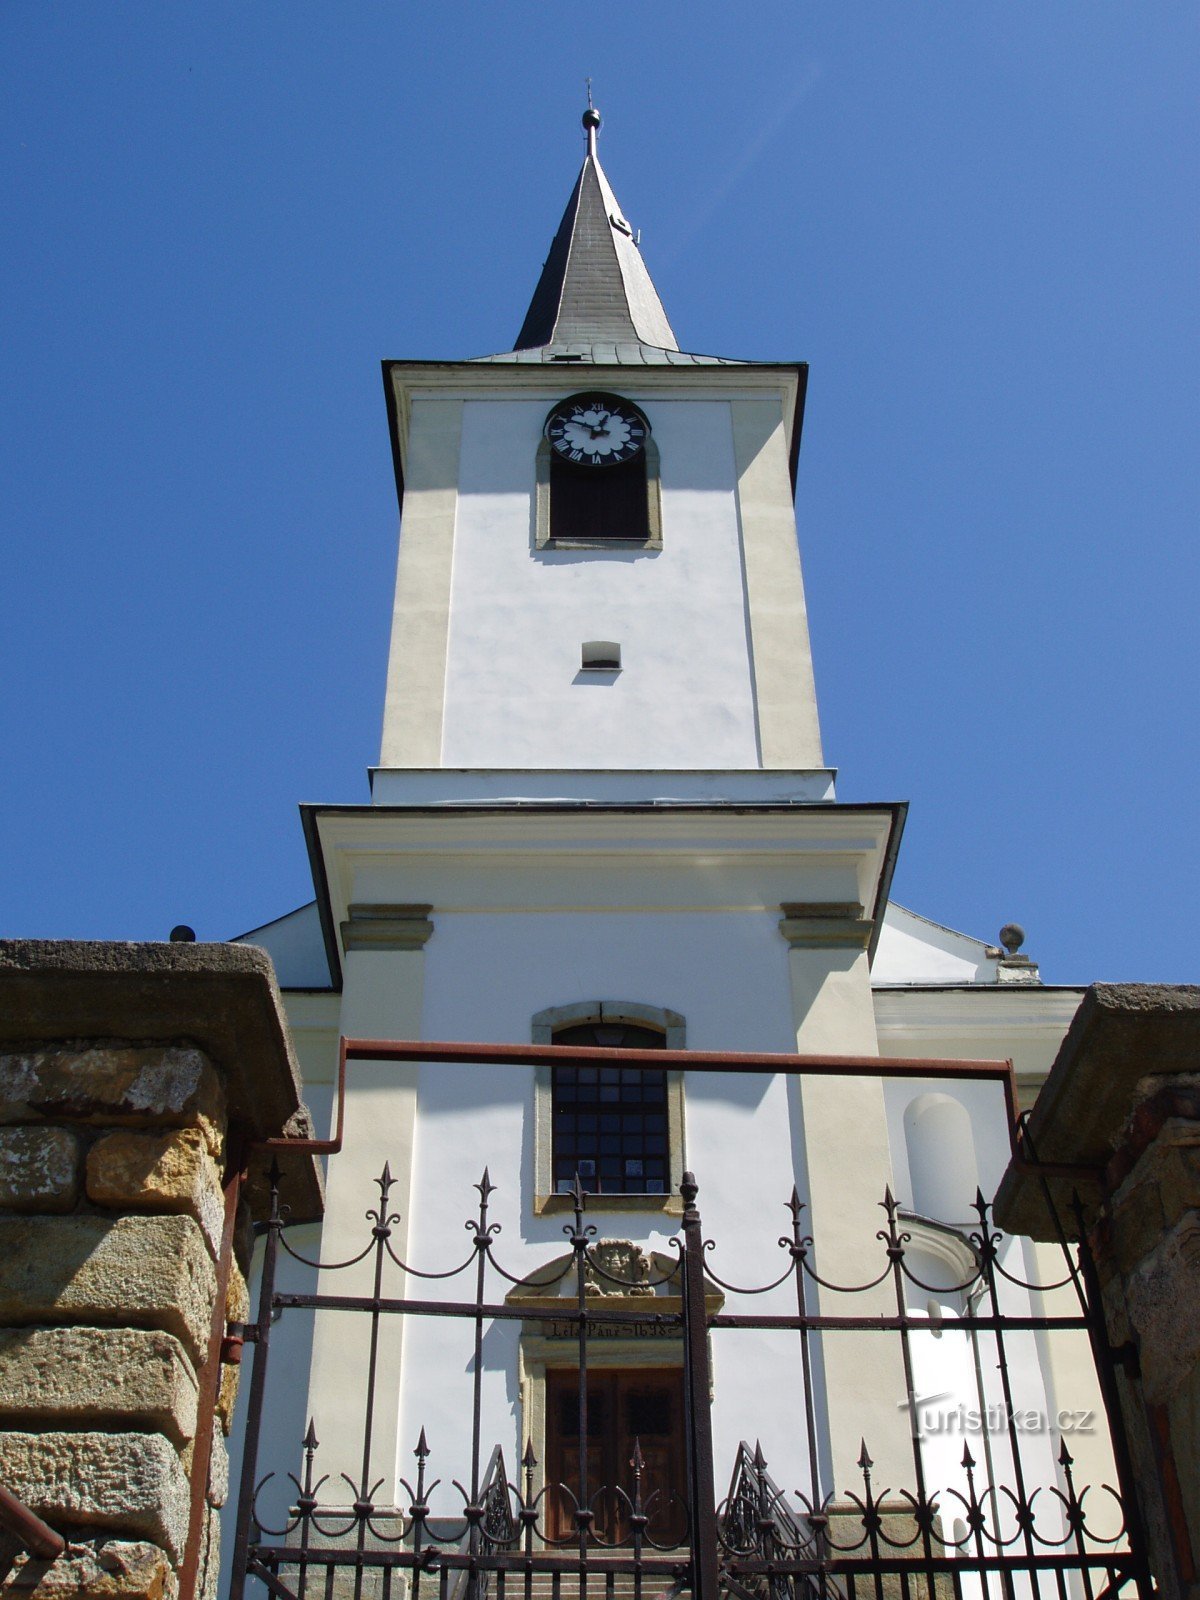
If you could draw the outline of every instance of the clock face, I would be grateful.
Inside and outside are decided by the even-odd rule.
[[[629,461],[644,448],[648,425],[639,410],[629,402],[610,395],[596,393],[576,395],[556,406],[547,419],[545,431],[552,448],[562,459],[586,467],[600,467]]]

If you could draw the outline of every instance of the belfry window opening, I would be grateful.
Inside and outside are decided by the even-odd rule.
[[[586,547],[612,544],[656,549],[661,546],[661,515],[658,453],[647,417],[635,403],[614,394],[591,392],[573,395],[557,403],[546,417],[537,456],[537,546]]]

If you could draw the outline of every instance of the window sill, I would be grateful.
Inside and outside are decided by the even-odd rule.
[[[599,549],[604,550],[616,550],[627,549],[643,551],[657,551],[663,548],[662,538],[635,539],[616,536],[597,536],[593,537],[552,538],[537,541],[536,548],[540,550],[566,549],[575,550]]]
[[[586,1213],[590,1215],[599,1212],[649,1213],[682,1216],[684,1208],[681,1196],[672,1194],[600,1194],[586,1195]],[[570,1212],[574,1209],[574,1197],[567,1192],[534,1196],[534,1215],[560,1214]]]

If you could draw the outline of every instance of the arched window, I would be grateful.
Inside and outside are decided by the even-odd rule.
[[[600,392],[585,392],[556,403],[547,416],[537,456],[536,544],[574,548],[609,546],[661,548],[661,516],[658,451],[647,418],[640,408],[622,397]]]
[[[552,1076],[552,1180],[555,1193],[571,1192],[577,1174],[585,1191],[594,1194],[666,1194],[670,1187],[666,1073],[655,1069],[589,1064],[557,1069]],[[602,1021],[560,1028],[552,1033],[553,1044],[645,1049],[663,1048],[666,1039],[660,1030],[626,1023]]]
[[[535,1094],[535,1210],[552,1210],[567,1205],[577,1172],[593,1208],[679,1210],[679,1184],[683,1170],[683,1074],[649,1068],[583,1062],[538,1070]],[[533,1042],[629,1049],[682,1049],[685,1045],[683,1017],[673,1012],[635,1002],[599,1001],[550,1008],[533,1018]]]

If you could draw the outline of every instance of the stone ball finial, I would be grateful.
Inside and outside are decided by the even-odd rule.
[[[593,106],[589,105],[582,115],[582,126],[588,131],[598,130],[601,126],[601,115]]]
[[[196,935],[194,929],[187,925],[181,924],[172,928],[169,937],[169,942],[196,942]]]
[[[1026,935],[1024,928],[1020,925],[1015,923],[1006,923],[1000,930],[998,937],[1001,945],[1009,957],[1015,955],[1025,941]]]

